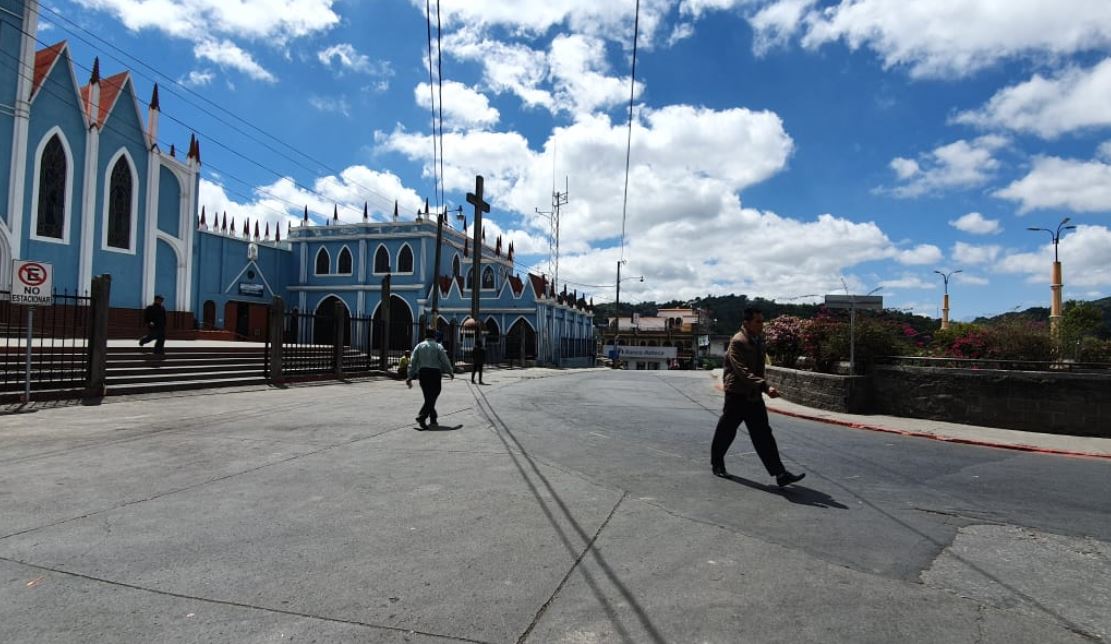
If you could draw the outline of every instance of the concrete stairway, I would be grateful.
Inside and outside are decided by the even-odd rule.
[[[264,365],[264,349],[258,346],[246,347],[169,347],[165,356],[154,356],[149,344],[147,348],[110,347],[108,351],[107,370],[107,395],[120,395],[231,386],[265,384]]]

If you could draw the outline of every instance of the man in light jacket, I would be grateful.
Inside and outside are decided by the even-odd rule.
[[[744,310],[742,329],[731,338],[724,363],[723,386],[725,393],[723,411],[716,428],[711,450],[711,465],[714,476],[728,477],[724,464],[724,457],[735,437],[739,425],[744,422],[756,451],[766,469],[781,488],[804,478],[806,474],[793,474],[786,470],[780,458],[778,448],[770,427],[767,410],[763,398],[765,393],[772,398],[779,397],[779,392],[765,381],[765,352],[763,332],[764,319],[761,310],[754,308]]]
[[[406,385],[411,388],[414,373],[417,377],[424,397],[424,403],[416,419],[422,431],[430,426],[425,420],[431,421],[431,425],[437,425],[437,412],[435,408],[436,401],[441,392],[442,373],[446,372],[454,380],[454,370],[445,350],[436,340],[436,332],[433,328],[425,331],[425,340],[417,345],[412,352],[406,376]]]

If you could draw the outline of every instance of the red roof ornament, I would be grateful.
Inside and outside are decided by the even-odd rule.
[[[169,152],[170,157],[175,157],[176,159],[176,148],[174,144],[171,144],[171,146]]]
[[[265,228],[265,239],[268,240],[270,239],[270,230],[269,223],[267,220]]]
[[[100,71],[99,58],[97,55],[94,59],[93,69],[92,67],[89,85],[100,83]]]
[[[160,110],[159,93],[158,85],[159,84],[155,83],[153,88],[152,97],[149,106],[151,110]]]
[[[222,232],[227,232],[228,224],[228,219],[226,211],[224,211],[223,215]]]
[[[363,222],[367,222],[369,217],[368,208],[368,203],[364,201],[363,218]]]
[[[396,222],[399,216],[398,207],[398,203],[396,199],[395,201],[393,213],[393,218]]]
[[[338,224],[338,205],[334,205],[333,222],[334,222]]]
[[[257,241],[260,237],[260,235],[258,221],[256,220],[254,224],[254,237]]]
[[[280,223],[276,224],[275,237],[275,242],[281,242],[280,229]]]
[[[303,224],[303,225],[307,225],[309,222],[309,216],[308,212],[307,205],[304,207]]]
[[[206,215],[205,208],[203,205],[200,217],[200,225],[202,226],[206,226]]]

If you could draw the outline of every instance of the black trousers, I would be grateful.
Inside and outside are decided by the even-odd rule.
[[[140,345],[144,345],[152,341],[155,341],[154,354],[160,354],[164,353],[165,335],[165,328],[151,327],[148,334],[140,340]]]
[[[786,471],[779,457],[778,448],[770,427],[767,410],[763,400],[748,400],[741,396],[726,394],[722,414],[717,425],[711,448],[711,463],[713,467],[724,467],[724,457],[735,438],[739,425],[744,421],[756,452],[770,475],[776,476]]]
[[[477,373],[479,381],[480,382],[482,381],[483,369],[483,362],[477,361],[472,363],[471,372],[471,383],[475,382],[475,374]]]
[[[440,370],[429,368],[421,368],[418,373],[418,378],[424,399],[424,403],[420,410],[418,417],[422,419],[428,419],[435,425],[438,416],[435,407],[436,401],[441,392],[442,380],[442,374]]]

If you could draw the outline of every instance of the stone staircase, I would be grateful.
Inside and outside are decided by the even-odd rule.
[[[233,386],[266,384],[264,348],[260,346],[237,347],[233,346],[169,347],[165,356],[155,356],[149,344],[147,348],[113,347],[108,348],[106,384],[108,395],[122,395]]]

